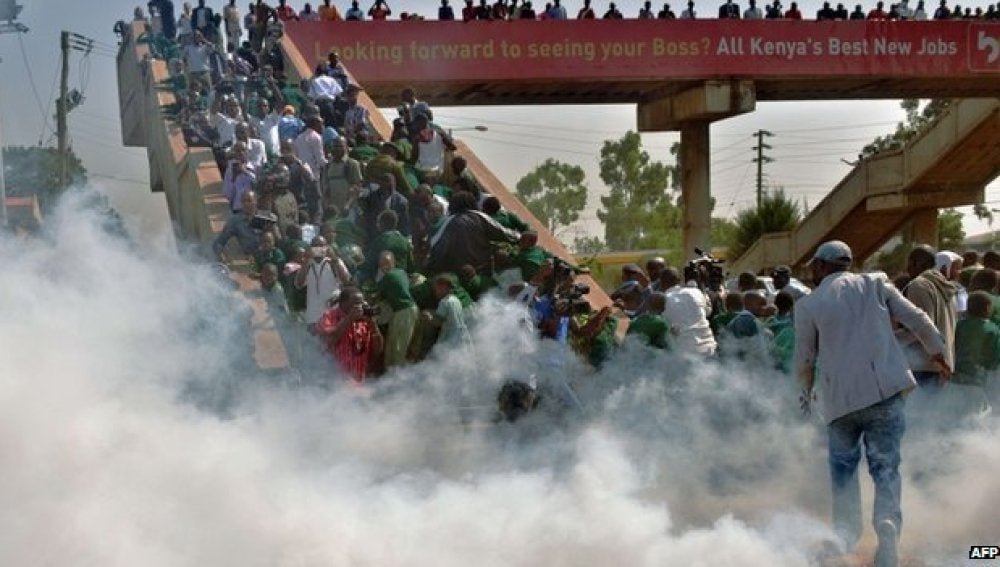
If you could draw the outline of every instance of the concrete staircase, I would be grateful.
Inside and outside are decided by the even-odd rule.
[[[796,266],[808,261],[814,249],[822,242],[833,239],[843,240],[851,246],[857,261],[863,261],[908,223],[914,223],[920,240],[936,239],[936,212],[938,208],[975,204],[983,201],[985,186],[1000,174],[1000,98],[956,100],[933,124],[899,150],[884,152],[860,162],[803,220],[794,231],[766,234],[744,254],[729,263],[730,272],[755,271],[781,264]]]

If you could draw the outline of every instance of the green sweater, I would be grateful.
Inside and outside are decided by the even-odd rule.
[[[500,210],[494,218],[501,226],[520,232],[526,231],[530,228],[519,216],[512,212],[504,210]]]
[[[530,281],[537,273],[549,255],[544,249],[538,246],[520,250],[514,258],[514,265],[521,269],[523,281]]]
[[[384,274],[377,284],[378,295],[389,304],[393,311],[399,311],[414,306],[415,302],[410,292],[410,285],[408,276],[401,268],[396,268]]]
[[[407,273],[412,272],[415,267],[412,251],[412,245],[409,239],[396,230],[390,230],[384,232],[378,236],[372,244],[371,248],[373,261],[377,262],[380,254],[384,251],[389,251],[393,253],[395,257],[397,267],[402,269]]]
[[[662,349],[669,349],[669,339],[670,323],[661,315],[649,313],[643,313],[630,322],[627,333],[629,335],[636,335],[642,337],[647,344],[654,347]]]
[[[1000,364],[1000,328],[992,320],[969,317],[958,322],[956,329],[956,366],[953,381],[962,384],[985,385],[989,371],[996,369]]]

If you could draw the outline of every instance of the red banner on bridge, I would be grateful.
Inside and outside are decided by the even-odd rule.
[[[952,77],[981,73],[1000,73],[1000,24],[959,21],[938,22],[733,20],[613,21],[442,22],[293,22],[286,25],[286,33],[308,62],[322,60],[330,49],[336,49],[352,73],[361,83],[449,80],[465,80],[626,79],[697,79],[723,77],[841,76]]]

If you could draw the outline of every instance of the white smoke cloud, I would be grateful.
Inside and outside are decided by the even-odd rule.
[[[104,234],[75,200],[62,206],[45,241],[0,240],[0,314],[0,565],[455,565],[802,566],[816,564],[828,532],[829,486],[823,428],[795,416],[795,388],[777,374],[731,366],[707,366],[627,347],[598,374],[530,337],[511,306],[482,305],[473,353],[455,353],[387,377],[364,392],[347,387],[330,371],[304,377],[256,375],[244,347],[248,329],[237,299],[210,272],[155,246],[141,252]],[[948,439],[945,453],[952,465],[904,486],[904,555],[943,562],[996,535],[1000,455],[994,424]],[[561,416],[533,415],[515,424],[494,424],[485,419],[503,380],[534,375],[545,384],[564,374],[570,376],[584,407]]]

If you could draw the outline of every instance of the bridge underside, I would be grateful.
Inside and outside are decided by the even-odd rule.
[[[390,107],[400,105],[399,93],[405,88],[413,87],[422,99],[433,106],[497,105],[598,104],[631,104],[649,102],[676,95],[704,84],[705,80],[657,80],[548,81],[411,81],[363,82],[367,92],[379,107]],[[755,77],[730,76],[707,79],[715,81],[752,81],[758,101],[793,101],[930,98],[1000,97],[1000,80],[987,76],[958,79],[921,79],[798,77],[794,79],[763,79]]]

